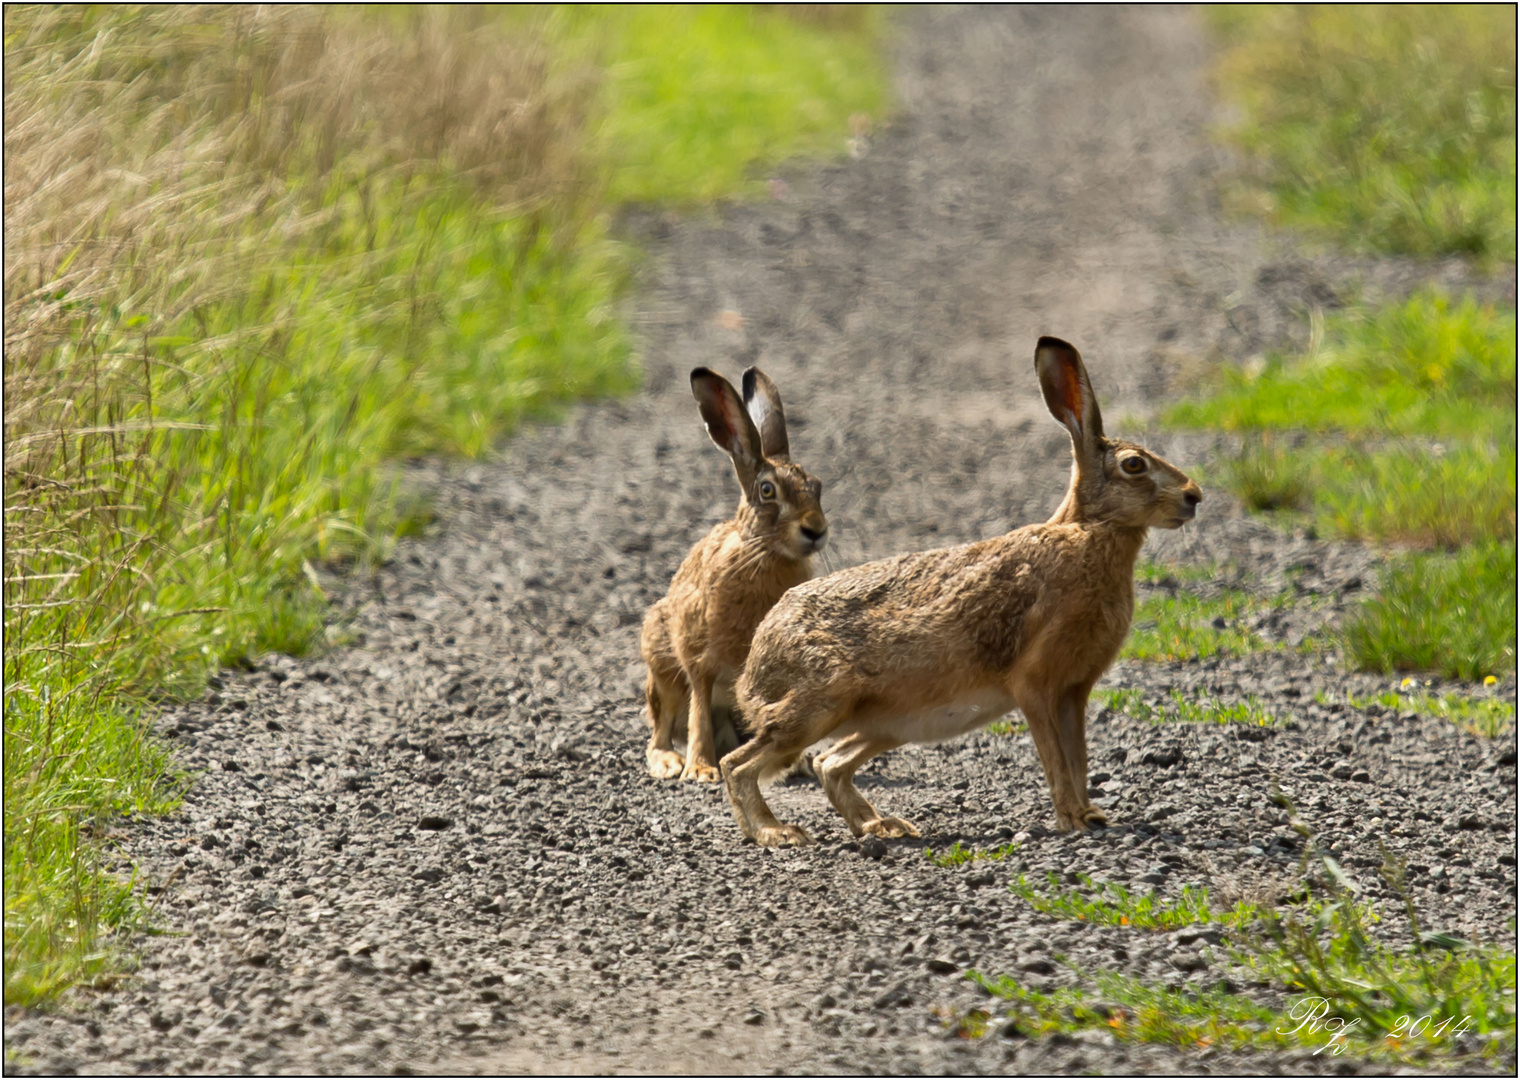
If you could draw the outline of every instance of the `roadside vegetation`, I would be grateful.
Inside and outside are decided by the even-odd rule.
[[[200,7],[48,8],[6,7],[5,530],[5,1001],[32,1004],[121,965],[113,941],[141,920],[126,884],[101,871],[89,834],[112,815],[161,812],[173,804],[178,781],[146,731],[156,702],[196,696],[216,670],[272,649],[297,654],[328,644],[318,566],[383,558],[394,540],[426,522],[426,508],[406,502],[390,463],[420,453],[483,455],[522,421],[551,416],[566,401],[630,391],[639,375],[618,307],[638,255],[610,233],[613,212],[630,199],[686,206],[755,192],[755,169],[797,152],[843,152],[854,116],[880,115],[886,88],[875,13],[757,9],[583,9]]]
[[[1242,369],[1226,370],[1204,398],[1174,407],[1163,419],[1174,426],[1217,428],[1239,434],[1241,450],[1222,466],[1222,479],[1251,509],[1328,534],[1390,547],[1379,590],[1345,624],[1342,643],[1349,661],[1369,671],[1431,670],[1469,681],[1514,670],[1515,663],[1515,317],[1491,304],[1426,289],[1382,306],[1312,314],[1314,343],[1305,356],[1271,355]],[[1352,251],[1476,258],[1478,266],[1496,269],[1515,257],[1515,12],[1508,7],[1369,6],[1214,8],[1210,16],[1222,48],[1215,75],[1220,92],[1239,112],[1223,134],[1247,156],[1230,192],[1236,206]]]
[[[1353,708],[1365,709],[1372,705],[1379,705],[1385,708],[1447,719],[1476,735],[1492,738],[1505,734],[1513,728],[1516,713],[1515,702],[1496,697],[1476,698],[1453,694],[1434,694],[1411,688],[1366,696],[1347,694],[1346,700]],[[1321,704],[1330,704],[1332,699],[1322,692],[1316,692],[1315,701]]]
[[[1483,259],[1515,259],[1515,65],[1516,17],[1514,8],[1500,5],[1303,5],[1211,6],[1208,14],[1221,50],[1214,76],[1219,93],[1238,113],[1223,133],[1246,157],[1243,174],[1229,193],[1236,205],[1353,251],[1421,255],[1471,254]]]
[[[1130,890],[1115,882],[1096,883],[1086,875],[1079,875],[1077,888],[1061,888],[1057,875],[1047,874],[1049,892],[1041,892],[1022,875],[1009,887],[1039,912],[1096,925],[1129,926],[1144,930],[1165,931],[1201,924],[1229,928],[1247,925],[1257,917],[1253,906],[1240,902],[1230,911],[1215,911],[1205,887],[1184,886],[1176,900],[1167,900],[1153,890],[1145,893]]]
[[[1278,719],[1266,710],[1254,696],[1232,704],[1197,696],[1190,697],[1178,689],[1171,690],[1165,699],[1159,700],[1138,689],[1098,690],[1098,701],[1114,711],[1137,719],[1159,724],[1169,722],[1231,724],[1241,724],[1264,727],[1276,725]]]
[[[1137,603],[1130,631],[1121,653],[1123,658],[1141,660],[1196,660],[1218,655],[1235,656],[1269,649],[1274,647],[1250,627],[1251,620],[1289,602],[1287,597],[1260,598],[1239,590],[1224,590],[1213,596],[1204,596],[1183,587],[1164,594],[1147,596]]]
[[[957,1020],[961,1035],[979,1038],[991,1032],[1036,1037],[1088,1028],[1120,1040],[1202,1048],[1314,1048],[1333,1057],[1344,1054],[1397,1063],[1425,1062],[1432,1057],[1496,1062],[1515,1049],[1515,959],[1513,953],[1425,928],[1403,879],[1403,866],[1386,860],[1380,874],[1398,905],[1385,910],[1365,900],[1334,859],[1319,848],[1307,826],[1295,815],[1292,825],[1306,841],[1299,892],[1271,903],[1238,901],[1232,908],[1216,907],[1203,888],[1184,887],[1175,899],[1080,877],[1077,887],[1063,888],[1053,873],[1043,891],[1020,876],[1010,888],[1040,913],[1094,925],[1128,928],[1138,934],[1172,933],[1180,946],[1197,948],[1196,977],[1185,983],[1154,984],[1112,971],[1089,971],[1066,963],[1074,978],[1065,985],[1033,984],[1017,977],[968,974],[1001,1003],[1001,1013],[979,1009]]]
[[[931,848],[925,848],[925,857],[938,866],[949,868],[962,865],[969,862],[986,860],[999,861],[1020,850],[1022,846],[1015,841],[992,849],[965,848],[958,839],[941,854],[935,854]]]

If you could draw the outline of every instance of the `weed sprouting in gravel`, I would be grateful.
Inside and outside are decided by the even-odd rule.
[[[995,1028],[1034,1037],[1081,1029],[1106,1031],[1119,1040],[1233,1048],[1303,1045],[1397,1061],[1512,1053],[1515,1045],[1515,957],[1512,953],[1423,929],[1400,865],[1385,854],[1383,877],[1402,901],[1409,943],[1401,948],[1385,943],[1373,931],[1388,920],[1360,897],[1356,886],[1332,856],[1318,847],[1309,828],[1295,814],[1291,825],[1306,841],[1299,872],[1304,884],[1293,902],[1239,903],[1229,910],[1215,909],[1205,888],[1186,887],[1172,900],[1080,876],[1076,888],[1064,888],[1054,873],[1047,875],[1048,889],[1038,889],[1021,875],[1010,888],[1039,912],[1084,923],[1157,932],[1204,926],[1195,940],[1213,945],[1204,964],[1231,964],[1233,978],[1182,992],[1111,971],[1088,972],[1068,962],[1078,985],[1041,989],[1010,976],[990,978],[973,971],[968,976],[1013,1007],[1001,1020],[982,1009],[962,1019],[967,1038]],[[1290,1008],[1239,992],[1235,982],[1246,979],[1260,986],[1278,986],[1289,995]],[[1276,792],[1278,803],[1292,812],[1291,800]]]
[[[1036,1038],[1079,1030],[1095,1030],[1125,1042],[1157,1043],[1201,1049],[1213,1046],[1236,1049],[1258,1046],[1311,1045],[1311,1038],[1285,1037],[1276,1033],[1283,1020],[1282,1013],[1219,986],[1184,990],[1157,987],[1142,980],[1111,971],[1088,972],[1072,967],[1080,982],[1076,985],[1041,990],[1011,976],[989,978],[973,971],[970,977],[994,997],[1008,1003],[1008,1012],[997,1020],[983,1010],[976,1027]]]
[[[1329,1013],[1365,1025],[1361,1038],[1375,1037],[1378,1048],[1398,1057],[1420,1050],[1445,1055],[1477,1051],[1486,1057],[1514,1051],[1516,1024],[1516,959],[1514,953],[1425,928],[1406,883],[1404,863],[1385,850],[1380,876],[1402,903],[1404,946],[1391,945],[1372,929],[1390,919],[1360,898],[1360,889],[1328,851],[1324,850],[1288,798],[1278,792],[1273,799],[1291,813],[1290,825],[1304,840],[1301,870],[1310,902],[1298,907],[1262,909],[1259,921],[1232,938],[1237,963],[1293,992],[1325,1001]]]
[[[938,866],[949,868],[980,860],[1001,860],[1022,849],[1022,844],[1014,842],[992,849],[972,849],[963,847],[961,841],[957,840],[944,853],[936,855],[931,848],[925,848],[924,853],[928,860]]]
[[[1473,698],[1457,694],[1433,694],[1421,691],[1391,691],[1374,695],[1356,695],[1347,691],[1345,702],[1357,709],[1365,709],[1372,705],[1446,719],[1473,734],[1488,738],[1498,738],[1513,730],[1516,713],[1515,703],[1497,698]],[[1333,698],[1322,691],[1316,691],[1315,701],[1323,705],[1332,704]]]
[[[1218,656],[1237,656],[1272,648],[1272,644],[1249,626],[1249,622],[1287,604],[1288,597],[1260,598],[1239,590],[1223,590],[1217,596],[1205,597],[1181,589],[1144,598],[1137,604],[1130,633],[1121,654],[1124,658],[1142,660],[1192,660]]]
[[[1218,911],[1211,905],[1208,889],[1201,886],[1184,886],[1176,900],[1167,900],[1156,892],[1137,893],[1113,881],[1097,883],[1088,875],[1079,875],[1077,888],[1063,888],[1058,877],[1053,873],[1047,875],[1050,891],[1041,892],[1021,875],[1009,888],[1038,911],[1096,925],[1131,926],[1137,929],[1160,931],[1201,924],[1223,929],[1245,925],[1258,917],[1256,907],[1242,902],[1229,911]]]
[[[1136,689],[1099,690],[1100,702],[1113,711],[1141,720],[1157,724],[1169,722],[1239,724],[1267,727],[1276,725],[1279,719],[1264,708],[1259,700],[1253,695],[1240,702],[1226,703],[1205,698],[1190,698],[1177,688],[1171,690],[1166,701],[1158,702],[1147,698],[1144,691]]]

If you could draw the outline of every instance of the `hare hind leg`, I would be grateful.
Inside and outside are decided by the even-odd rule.
[[[815,760],[815,770],[830,801],[844,818],[852,834],[858,837],[868,834],[886,838],[921,835],[911,823],[899,818],[882,816],[853,784],[853,775],[870,758],[901,745],[902,741],[894,739],[872,739],[860,734],[848,735]]]
[[[646,700],[649,720],[652,729],[650,742],[646,750],[646,762],[649,774],[656,778],[667,779],[679,776],[684,766],[684,758],[673,750],[673,737],[676,726],[690,693],[685,678],[679,671],[656,673],[655,667],[651,667],[646,683]]]
[[[825,711],[816,723],[809,723],[795,692],[778,702],[745,711],[753,723],[754,734],[751,740],[723,758],[721,768],[735,819],[744,835],[762,846],[806,845],[814,841],[800,826],[780,823],[760,793],[760,782],[781,773],[810,745],[826,735],[837,725],[842,714],[839,710]]]

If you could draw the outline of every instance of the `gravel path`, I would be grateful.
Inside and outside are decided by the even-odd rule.
[[[315,662],[275,657],[162,719],[185,767],[200,774],[179,815],[121,825],[121,856],[140,867],[170,935],[143,939],[139,976],[45,1014],[7,1010],[7,1071],[61,1072],[1147,1072],[1355,1070],[1345,1059],[1246,1057],[1079,1039],[956,1038],[946,1020],[985,1003],[964,968],[1060,984],[1055,956],[1172,985],[1217,981],[1221,973],[1175,936],[1054,921],[1001,887],[1016,873],[1088,873],[1173,893],[1184,883],[1207,883],[1216,896],[1278,895],[1294,887],[1298,855],[1268,788],[1279,782],[1373,896],[1379,840],[1408,856],[1429,926],[1514,944],[1515,753],[1415,715],[1313,702],[1389,686],[1288,648],[1196,664],[1120,662],[1101,685],[1259,701],[1290,722],[1273,730],[1146,724],[1100,710],[1091,720],[1091,753],[1115,827],[1097,836],[1060,836],[1028,736],[988,734],[885,754],[858,781],[872,801],[923,826],[924,841],[856,844],[810,780],[779,786],[772,805],[821,839],[818,848],[773,853],[742,843],[718,789],[645,777],[638,624],[692,543],[733,508],[731,473],[704,435],[686,385],[689,368],[763,366],[785,397],[795,457],[824,480],[833,566],[992,535],[1051,513],[1070,467],[1067,437],[1043,409],[1029,359],[1039,333],[1063,335],[1083,350],[1110,427],[1144,435],[1146,418],[1208,365],[1305,336],[1305,310],[1435,277],[1460,283],[1463,267],[1357,262],[1277,249],[1213,214],[1204,40],[1188,9],[932,9],[910,13],[899,53],[900,116],[857,161],[788,175],[780,199],[691,221],[632,216],[626,224],[657,252],[633,309],[645,346],[646,390],[630,400],[575,410],[564,424],[521,434],[491,464],[417,468],[441,515],[436,536],[406,544],[374,580],[334,582],[356,643]],[[1299,599],[1260,633],[1287,645],[1332,622],[1376,575],[1368,553],[1266,528],[1211,488],[1195,527],[1152,537],[1144,558],[1225,567],[1218,582]],[[946,870],[924,859],[922,848],[1000,844],[1020,833],[1022,848],[1006,860]],[[1166,434],[1148,444],[1195,475],[1214,441]]]

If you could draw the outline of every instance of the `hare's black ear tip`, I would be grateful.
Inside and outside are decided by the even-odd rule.
[[[704,366],[699,366],[691,370],[690,377],[690,382],[694,390],[704,383],[719,377],[715,372]]]
[[[1037,344],[1037,350],[1052,349],[1068,350],[1074,352],[1076,351],[1071,344],[1061,339],[1047,335],[1039,337]]]
[[[743,370],[741,382],[743,396],[747,401],[753,396],[757,383],[757,378],[760,374],[758,368],[752,366]]]

